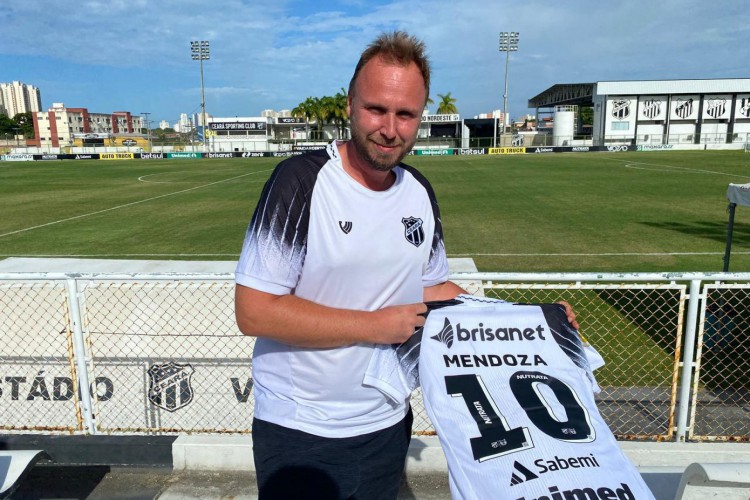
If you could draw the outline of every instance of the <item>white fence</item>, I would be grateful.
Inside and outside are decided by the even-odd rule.
[[[0,273],[0,323],[3,333],[0,349],[0,428],[7,432],[54,432],[100,434],[131,433],[248,433],[253,409],[251,357],[254,340],[239,333],[234,320],[232,274],[100,274]],[[458,273],[451,276],[471,292],[521,302],[551,302],[563,299],[573,304],[581,322],[581,332],[604,356],[607,364],[596,373],[602,390],[598,400],[600,410],[619,439],[682,440],[750,440],[750,338],[750,273],[620,274],[528,274]],[[413,400],[416,433],[432,433],[418,390]]]

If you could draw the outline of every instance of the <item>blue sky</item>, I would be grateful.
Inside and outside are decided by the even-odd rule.
[[[433,63],[432,98],[450,91],[463,118],[502,108],[505,58],[498,50],[499,31],[519,31],[519,51],[511,54],[509,77],[509,112],[513,117],[528,113],[527,100],[555,83],[575,83],[625,79],[750,78],[750,11],[746,0],[699,1],[695,0],[559,1],[452,0],[367,2],[358,0],[319,1],[279,0],[1,0],[0,82],[20,81],[40,87],[44,109],[56,101],[102,113],[124,110],[137,114],[149,112],[156,125],[162,118],[175,123],[180,114],[200,111],[200,65],[190,57],[190,40],[210,40],[211,58],[204,66],[207,112],[217,117],[258,116],[263,109],[290,109],[309,96],[333,95],[347,85],[361,49],[382,30],[404,29],[425,40]]]

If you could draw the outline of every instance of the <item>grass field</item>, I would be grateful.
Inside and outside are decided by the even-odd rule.
[[[440,202],[449,256],[473,257],[480,271],[565,272],[721,271],[726,234],[727,184],[750,182],[750,156],[738,151],[687,151],[643,153],[556,154],[511,156],[408,157],[407,162],[417,167],[431,180]],[[247,224],[264,182],[279,159],[252,159],[8,162],[0,163],[0,258],[15,256],[67,256],[109,258],[209,260],[236,260]],[[738,207],[730,271],[750,271],[750,210]]]

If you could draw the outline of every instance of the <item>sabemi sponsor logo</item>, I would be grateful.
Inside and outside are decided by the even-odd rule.
[[[620,486],[613,489],[608,487],[581,487],[562,490],[556,486],[548,486],[549,494],[545,494],[538,497],[531,497],[521,496],[516,500],[617,500],[637,500],[628,484],[620,482]]]
[[[554,456],[552,460],[544,459],[539,459],[534,461],[534,464],[537,468],[537,472],[540,474],[575,468],[597,468],[601,466],[593,454],[589,454],[589,456],[561,458],[562,457]]]

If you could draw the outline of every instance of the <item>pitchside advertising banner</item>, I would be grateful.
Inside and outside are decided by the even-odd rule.
[[[166,158],[171,159],[198,159],[203,157],[203,153],[193,152],[176,152],[172,153],[166,153]]]
[[[414,150],[414,155],[429,156],[449,156],[455,154],[455,150],[450,148],[442,148],[440,149],[418,149]]]
[[[127,160],[135,158],[134,153],[100,153],[100,160]]]
[[[499,148],[488,148],[489,154],[492,155],[500,155],[521,154],[526,154],[526,147],[501,147]]]
[[[34,155],[30,154],[7,154],[0,157],[4,161],[34,161]]]

